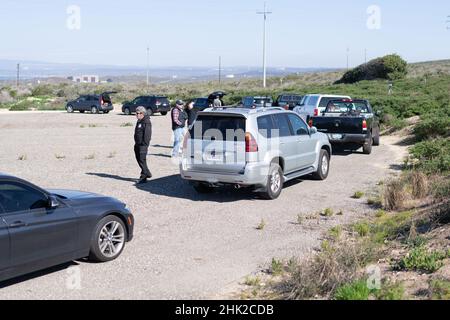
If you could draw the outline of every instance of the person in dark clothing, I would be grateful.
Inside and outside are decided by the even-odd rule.
[[[193,124],[196,119],[197,115],[197,111],[194,107],[194,101],[190,101],[187,105],[186,110],[188,117],[188,125],[189,129],[191,128]]]
[[[148,179],[153,176],[148,168],[146,160],[152,134],[152,127],[150,119],[148,115],[146,115],[146,109],[143,107],[137,107],[136,110],[137,123],[136,125],[134,137],[135,142],[134,149],[136,159],[141,170],[141,174],[139,179],[137,183],[140,184],[146,183]]]
[[[178,158],[180,151],[181,144],[184,136],[187,118],[188,118],[187,114],[184,109],[186,104],[181,100],[177,100],[175,106],[172,110],[171,115],[172,124],[172,128],[174,135],[174,142],[172,154],[172,158]]]

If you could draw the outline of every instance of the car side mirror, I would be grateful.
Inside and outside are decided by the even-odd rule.
[[[311,127],[309,133],[310,131],[310,135],[315,134],[318,132],[318,131],[316,127]]]
[[[58,201],[55,196],[53,196],[51,195],[48,200],[48,208],[51,209],[56,209],[60,205]]]

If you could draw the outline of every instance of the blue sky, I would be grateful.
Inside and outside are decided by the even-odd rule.
[[[255,13],[264,6],[263,0],[165,0],[117,0],[113,1],[95,0],[0,0],[0,59],[31,60],[54,62],[144,66],[146,62],[146,46],[150,46],[152,66],[216,66],[219,54],[225,66],[258,66],[262,64],[262,17]],[[370,58],[390,53],[398,53],[411,62],[450,58],[450,23],[446,23],[450,14],[450,0],[418,1],[394,0],[317,0],[311,1],[297,0],[267,0],[268,9],[274,12],[268,18],[268,38],[267,60],[269,66],[284,67],[346,67],[346,47],[350,47],[350,66],[364,62],[364,49]],[[66,11],[69,5],[77,5],[81,10],[81,30],[70,30],[65,26],[69,16]],[[381,30],[371,30],[367,26],[367,8],[371,5],[378,5],[381,11]]]

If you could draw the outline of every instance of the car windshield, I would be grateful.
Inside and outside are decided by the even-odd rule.
[[[302,102],[302,104],[310,106],[315,106],[317,103],[319,99],[319,96],[308,96],[310,97],[306,97]]]
[[[351,112],[366,113],[370,113],[370,111],[366,103],[362,102],[356,102],[336,101],[332,101],[328,103],[325,113],[347,113]]]

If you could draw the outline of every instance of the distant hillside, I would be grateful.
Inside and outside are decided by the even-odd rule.
[[[437,74],[446,75],[444,74],[450,75],[450,60],[440,60],[436,61],[422,62],[417,63],[409,64],[408,69],[408,77],[415,77],[422,76],[428,74]]]

